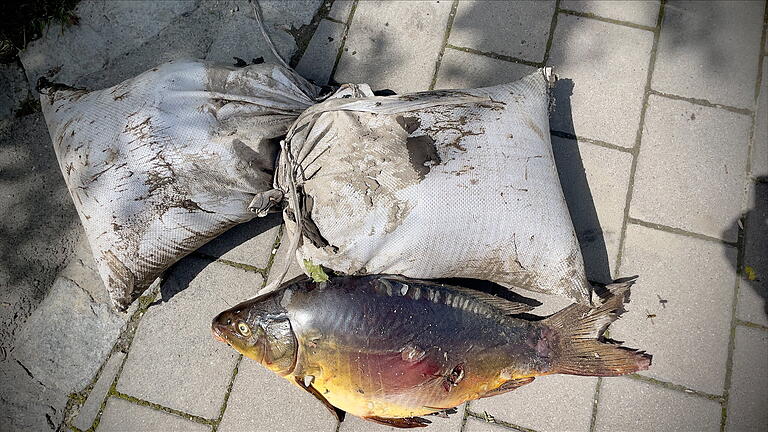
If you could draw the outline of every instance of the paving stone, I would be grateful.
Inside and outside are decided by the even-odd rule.
[[[79,19],[79,25],[62,29],[62,24],[52,24],[43,37],[30,43],[20,56],[30,83],[35,83],[42,74],[61,82],[74,83],[77,78],[102,69],[113,59],[139,46],[148,39],[159,32],[177,17],[198,7],[198,2],[182,1],[163,1],[125,2],[80,2],[74,12]]]
[[[652,81],[652,89],[687,97],[703,99],[716,103],[747,108],[752,108],[758,65],[765,3],[748,1],[714,1],[704,2],[670,1],[665,5],[665,14]]]
[[[355,416],[348,415],[344,422],[340,424],[339,432],[381,432],[390,431],[388,432],[403,431],[399,428],[390,427],[370,422]],[[447,419],[434,416],[426,416],[422,417],[432,422],[428,427],[430,431],[441,432],[460,432],[464,413],[465,405],[461,405],[456,414],[451,414]]]
[[[248,62],[255,58],[262,57],[267,63],[276,63],[277,61],[262,35],[254,18],[252,6],[245,0],[227,2],[221,5],[213,2],[202,2],[203,7],[219,21],[203,26],[209,28],[214,37],[207,54],[206,60],[229,64],[234,63],[233,56],[237,56]],[[264,20],[265,29],[283,59],[288,62],[298,49],[295,40],[290,31],[309,23],[323,0],[292,0],[291,2],[263,0],[259,2]]]
[[[216,30],[202,31],[200,29],[215,29],[224,21],[225,11],[212,12],[208,6],[210,2],[204,2],[202,6],[175,17],[156,34],[143,35],[144,40],[137,46],[125,47],[126,52],[111,52],[107,63],[101,68],[94,70],[83,70],[82,75],[77,77],[74,82],[78,86],[94,89],[106,88],[138,75],[165,62],[178,59],[193,59],[204,58],[216,35]],[[63,81],[64,77],[55,76],[54,81]],[[55,45],[48,48],[55,49]]]
[[[440,89],[472,88],[485,87],[515,81],[535,71],[535,67],[505,61],[457,50],[446,48],[442,58],[435,88]]]
[[[751,168],[751,175],[757,178],[761,177],[765,180],[768,180],[768,57],[763,58],[762,80],[759,98],[759,104],[755,119],[755,123],[754,134],[752,143]]]
[[[83,232],[71,198],[66,188],[50,139],[42,113],[36,113],[13,119],[10,127],[0,130],[0,199],[3,204],[0,208],[0,303],[5,306],[0,307],[0,351],[10,351],[16,334],[30,315],[45,297],[61,269],[66,263]]]
[[[738,239],[736,219],[740,216],[750,125],[750,116],[651,95],[649,100],[637,166],[630,216],[646,221],[682,229],[734,242]]]
[[[15,118],[16,112],[21,106],[22,102],[32,96],[36,103],[36,97],[31,94],[24,71],[19,65],[15,63],[9,64],[0,64],[0,104],[0,129],[9,126]]]
[[[768,361],[768,331],[748,327],[738,326],[736,332],[735,347],[731,383],[729,395],[727,424],[730,431],[753,431],[764,430],[768,424],[768,411],[764,408],[768,407]]]
[[[342,42],[342,37],[346,27],[342,24],[326,20],[322,20],[315,32],[296,69],[302,76],[313,81],[319,85],[326,85],[329,81],[338,52]]]
[[[113,397],[108,400],[103,414],[96,430],[100,432],[121,431],[145,431],[149,432],[160,431],[169,432],[173,431],[184,432],[211,431],[210,426],[190,421],[175,415],[132,403],[122,399]]]
[[[596,20],[561,14],[558,19],[549,62],[561,79],[554,90],[557,104],[551,120],[552,129],[594,139],[629,148],[634,146],[647,76],[647,70],[653,39],[652,32],[607,23]]]
[[[347,22],[353,6],[354,4],[354,0],[334,0],[330,10],[329,11],[327,16],[330,18],[338,20],[338,21]]]
[[[262,218],[256,218],[246,223],[238,225],[201,247],[198,251],[203,254],[232,261],[251,265],[261,269],[266,268],[278,233],[281,220],[280,214],[276,213]]]
[[[516,430],[494,423],[488,422],[484,420],[473,417],[468,417],[465,425],[462,432],[507,432],[511,430]]]
[[[0,431],[41,431],[56,430],[56,426],[62,422],[65,407],[68,401],[67,392],[41,383],[28,373],[22,364],[6,357],[4,352],[0,350]]]
[[[630,154],[590,144],[552,136],[552,143],[557,169],[577,236],[582,250],[588,279],[609,284],[612,280],[612,271],[615,267],[618,253],[632,158]]]
[[[610,1],[600,0],[562,0],[559,8],[593,14],[601,17],[643,25],[651,27],[655,26],[657,21],[659,8],[659,2],[655,0],[614,0]]]
[[[256,25],[251,6],[247,0],[205,1],[156,1],[126,2],[81,2],[75,11],[81,23],[63,30],[59,25],[52,25],[44,37],[30,44],[20,56],[30,82],[35,83],[42,74],[56,81],[91,88],[103,88],[113,85],[166,61],[181,58],[204,58],[210,61],[232,64],[234,55],[249,61],[262,56],[268,63],[276,61]],[[265,27],[281,55],[288,61],[298,48],[291,31],[310,23],[323,0],[294,0],[290,2],[261,0],[260,4],[263,12]]]
[[[603,379],[599,397],[595,431],[599,432],[606,431],[641,430],[651,431],[658,430],[702,432],[720,430],[721,406],[718,402],[628,378],[620,377]]]
[[[77,429],[86,430],[91,427],[113,382],[125,357],[124,352],[116,351],[108,360],[104,366],[98,379],[94,385],[87,399],[81,408],[73,424]]]
[[[67,392],[77,392],[86,387],[96,374],[99,368],[108,355],[129,317],[128,313],[114,312],[108,299],[95,300],[86,289],[75,282],[64,277],[58,277],[54,282],[48,294],[16,335],[15,348],[12,355],[24,365],[37,380],[45,385],[61,389]],[[40,335],[55,335],[55,337],[40,337]]]
[[[746,224],[745,252],[743,262],[744,267],[750,267],[755,274],[755,279],[750,281],[748,277],[742,277],[738,293],[737,317],[742,320],[768,326],[768,249],[765,244],[768,237],[768,183],[750,183],[749,191],[750,201]]]
[[[592,411],[593,399],[597,378],[560,375],[537,377],[534,382],[502,395],[477,400],[470,403],[470,410],[477,413],[487,412],[499,420],[539,431],[589,431]]]
[[[216,314],[253,295],[262,286],[262,276],[219,263],[188,257],[173,266],[161,289],[162,299],[149,307],[138,328],[117,387],[118,391],[171,408],[207,418],[214,418],[218,416],[236,359],[236,352],[223,343],[215,341],[210,332],[210,322]]]
[[[449,44],[504,55],[539,63],[544,60],[545,51],[555,7],[555,1],[523,1],[507,2],[464,1],[459,2],[449,39]]]
[[[369,83],[373,89],[387,88],[399,93],[428,90],[434,74],[436,61],[443,42],[446,27],[451,8],[451,2],[445,1],[398,2],[380,1],[364,1],[358,3],[334,79],[338,82]]]
[[[611,338],[626,341],[625,346],[645,350],[654,356],[652,368],[640,374],[715,395],[723,394],[731,316],[731,308],[735,277],[736,249],[719,243],[665,232],[631,224],[627,228],[620,276],[639,275],[625,314],[609,328]],[[646,314],[656,314],[652,319]],[[664,305],[661,299],[668,300]]]
[[[222,432],[251,430],[268,431],[320,431],[333,432],[336,428],[337,422],[333,415],[312,395],[248,358],[242,359],[228,402],[227,407],[218,430]]]

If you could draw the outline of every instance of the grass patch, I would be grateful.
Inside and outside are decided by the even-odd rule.
[[[7,5],[3,13],[0,17],[0,62],[7,63],[15,61],[20,50],[24,49],[28,43],[42,36],[46,28],[52,23],[60,23],[66,27],[78,24],[79,18],[72,12],[80,0],[23,0],[13,5]]]

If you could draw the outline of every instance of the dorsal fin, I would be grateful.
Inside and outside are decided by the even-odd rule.
[[[387,279],[401,283],[410,284],[418,284],[430,287],[437,288],[449,289],[454,292],[482,303],[504,315],[514,315],[529,312],[535,308],[526,304],[512,301],[490,294],[480,291],[455,285],[450,285],[409,278],[401,276],[387,276],[379,279],[385,280]]]
[[[497,296],[473,289],[452,285],[447,285],[439,284],[450,288],[468,297],[473,298],[486,304],[500,311],[505,315],[514,315],[529,312],[535,308],[533,306],[505,299]]]

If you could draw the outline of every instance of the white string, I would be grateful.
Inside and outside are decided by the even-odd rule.
[[[287,143],[289,138],[287,135],[286,139],[280,141],[281,150],[285,158],[287,170],[289,207],[293,209],[296,226],[296,230],[290,242],[287,254],[287,259],[284,260],[283,267],[278,277],[262,289],[258,291],[257,296],[269,293],[276,290],[283,282],[292,262],[295,258],[299,243],[303,235],[302,210],[301,205],[296,188],[296,183],[295,178],[297,170],[295,161]]]
[[[262,13],[258,0],[250,0],[251,5],[254,12],[255,18],[259,28],[261,32],[269,47],[273,54],[283,66],[289,69],[292,69],[283,59],[277,50],[272,40],[268,34],[266,30],[264,25]]]

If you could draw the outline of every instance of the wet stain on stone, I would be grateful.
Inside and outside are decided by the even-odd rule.
[[[409,156],[409,160],[421,180],[430,172],[432,165],[439,165],[441,161],[434,144],[435,142],[430,136],[424,135],[413,137],[407,137],[406,144]]]

